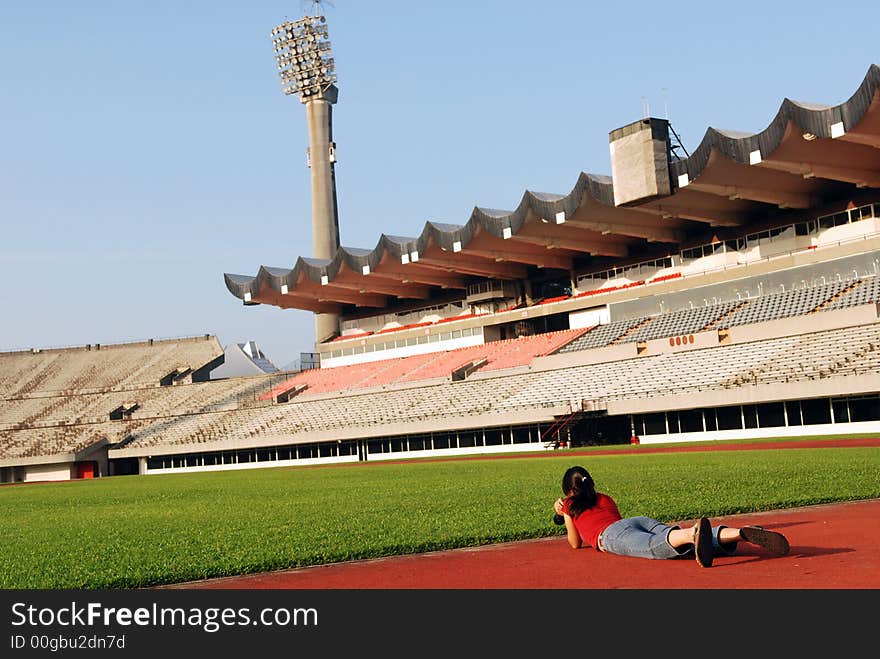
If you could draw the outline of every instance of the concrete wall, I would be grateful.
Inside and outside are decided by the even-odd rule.
[[[24,482],[59,481],[65,481],[70,480],[76,476],[75,468],[73,463],[63,463],[59,464],[37,465],[30,465],[25,468],[25,475]]]
[[[607,306],[601,306],[582,311],[572,312],[569,315],[569,325],[570,329],[577,329],[610,323],[610,311]]]
[[[668,135],[664,120],[652,119],[644,119],[612,132],[610,136],[610,147],[612,175],[615,202],[616,206],[631,204],[647,200],[658,196],[671,194],[668,153],[669,148]]]

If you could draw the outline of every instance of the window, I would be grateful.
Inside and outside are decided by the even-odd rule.
[[[434,448],[439,449],[447,449],[451,447],[451,439],[449,433],[437,433],[433,437]]]
[[[863,397],[850,399],[849,403],[850,421],[852,422],[880,420],[880,396]]]
[[[482,439],[481,432],[479,437],[477,436],[479,431],[467,430],[469,431],[460,431],[458,435],[458,445],[463,448],[470,447],[474,447],[478,445],[482,445]]]
[[[745,405],[742,407],[744,420],[744,427],[748,429],[758,427],[758,417],[756,405]]]
[[[430,450],[431,446],[430,435],[417,435],[409,438],[409,447],[411,451],[424,450]]]
[[[662,412],[658,413],[647,414],[644,416],[645,422],[645,435],[662,434],[666,434],[667,431],[665,413]]]
[[[802,416],[804,425],[824,424],[831,423],[831,410],[829,401],[826,397],[821,399],[807,400],[802,401]]]
[[[858,219],[860,220],[875,217],[877,217],[877,214],[880,210],[880,206],[876,205],[868,205],[860,208],[853,212],[853,217],[856,217],[855,213],[858,212]]]
[[[530,428],[526,427],[518,427],[513,429],[512,438],[514,444],[529,443],[531,440],[531,433]]]
[[[357,455],[357,441],[348,441],[337,445],[338,451],[339,456],[348,456]]]
[[[679,412],[679,423],[681,432],[703,432],[703,415],[702,410],[683,410]]]
[[[832,404],[834,423],[847,423],[850,421],[848,405],[846,399],[832,399]]]
[[[708,431],[713,431],[717,430],[717,424],[715,412],[714,408],[704,410],[704,414],[705,428]]]
[[[741,242],[740,240],[733,239],[725,241],[725,245],[726,251],[730,252],[734,252],[739,250]]]
[[[757,405],[759,424],[760,428],[785,426],[784,408],[782,402],[778,403],[766,403]]]
[[[743,425],[742,421],[741,410],[740,406],[732,406],[728,407],[722,407],[717,409],[718,430],[727,430],[742,429]]]
[[[390,452],[389,448],[391,448],[387,446],[387,441],[380,438],[376,438],[368,440],[367,445],[367,449],[368,453],[373,454],[379,454],[383,453]]]
[[[786,401],[785,405],[786,409],[787,421],[788,426],[798,426],[803,425],[801,414],[801,410],[800,401]]]
[[[644,419],[642,415],[637,414],[632,416],[633,432],[638,436],[645,435]]]
[[[487,429],[484,433],[485,438],[485,442],[486,446],[499,445],[503,444],[503,435],[501,429]]]

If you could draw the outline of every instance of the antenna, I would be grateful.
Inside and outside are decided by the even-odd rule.
[[[661,91],[663,97],[664,107],[664,118],[668,121],[669,117],[668,106],[667,92],[667,88],[663,87]]]
[[[331,7],[335,6],[331,0],[301,0],[301,7],[304,13],[308,13],[309,6],[311,6],[314,15],[317,16],[323,14],[322,5],[328,5]]]

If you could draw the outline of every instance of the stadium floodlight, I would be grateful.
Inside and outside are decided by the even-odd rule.
[[[331,55],[331,46],[325,16],[307,16],[295,22],[286,22],[274,28],[269,35],[273,37],[274,51],[284,93],[288,95],[298,94],[304,104],[311,97],[320,95],[336,82],[335,68],[334,60]]]
[[[335,177],[336,147],[332,137],[332,105],[336,103],[338,95],[334,61],[325,17],[316,13],[321,3],[314,1],[316,15],[307,15],[296,21],[283,23],[272,29],[270,34],[277,68],[283,91],[287,95],[296,95],[305,107],[309,140],[307,151],[307,163],[311,173],[313,256],[322,259],[333,259],[339,247],[338,213]],[[338,333],[338,315],[330,313],[315,313],[316,342],[323,342]]]

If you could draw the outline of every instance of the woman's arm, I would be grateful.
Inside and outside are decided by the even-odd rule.
[[[579,549],[582,545],[582,541],[570,515],[566,514],[562,514],[564,519],[567,532],[567,539],[570,545],[574,549]]]
[[[578,532],[570,515],[565,512],[564,503],[564,499],[560,498],[554,504],[554,512],[563,516],[567,532],[567,540],[572,548],[577,549],[582,546],[582,542]]]

